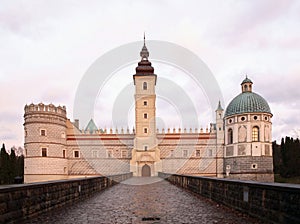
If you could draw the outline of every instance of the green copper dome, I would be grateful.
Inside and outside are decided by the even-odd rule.
[[[258,112],[262,113],[271,113],[270,107],[269,106],[267,102],[264,98],[257,94],[252,92],[242,92],[242,93],[235,97],[229,104],[227,108],[225,113],[225,117],[237,114],[248,113],[254,113]]]

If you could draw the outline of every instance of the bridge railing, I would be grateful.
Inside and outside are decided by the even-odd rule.
[[[276,223],[300,223],[300,185],[292,184],[268,183],[263,183],[251,181],[246,181],[225,179],[182,175],[163,173],[159,173],[159,176],[174,184],[220,203],[267,222]]]
[[[63,206],[91,196],[97,192],[104,190],[128,178],[132,177],[132,173],[126,173],[124,174],[120,174],[108,176],[90,177],[86,178],[63,180],[25,184],[0,186],[0,223],[17,223],[49,210]]]

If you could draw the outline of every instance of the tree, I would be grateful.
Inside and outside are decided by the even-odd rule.
[[[300,176],[300,142],[298,138],[294,140],[293,138],[287,137],[286,136],[285,141],[282,137],[281,144],[281,158],[282,162],[280,166],[280,175],[284,177],[289,177]]]
[[[275,140],[274,142],[272,142],[273,158],[274,172],[275,174],[279,174],[282,166],[282,162],[281,149],[280,145],[277,144]]]
[[[17,175],[17,159],[15,153],[14,149],[13,151],[12,149],[9,157],[9,171],[8,169],[9,177],[9,182],[10,184],[14,183],[14,179]]]
[[[3,184],[8,184],[9,182],[9,156],[7,152],[6,153],[5,145],[3,144],[1,149],[0,156],[0,183]]]
[[[23,155],[19,156],[16,156],[15,150],[11,149],[11,151],[10,156],[7,152],[5,148],[5,146],[3,143],[0,153],[0,184],[11,184],[15,183],[15,179],[16,177],[20,177],[18,181],[19,181],[20,184],[24,175],[24,157]]]

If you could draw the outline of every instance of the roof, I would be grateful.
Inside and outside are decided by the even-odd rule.
[[[91,119],[88,124],[86,128],[85,127],[85,131],[89,131],[91,133],[97,130],[98,129],[94,121],[92,120],[94,119]]]
[[[237,114],[257,112],[264,113],[271,113],[270,107],[265,99],[259,95],[253,92],[243,92],[237,96],[231,101],[226,109],[225,113],[225,117],[226,117]]]
[[[246,75],[246,78],[242,81],[241,85],[245,83],[253,83]]]
[[[223,108],[222,108],[220,100],[219,100],[218,104],[217,111],[223,111]]]

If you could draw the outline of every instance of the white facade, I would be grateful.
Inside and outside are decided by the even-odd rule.
[[[149,53],[144,43],[141,53],[141,59],[134,75],[135,99],[135,130],[114,130],[98,129],[92,119],[85,130],[78,130],[78,120],[73,123],[68,120],[65,107],[42,104],[25,106],[24,124],[25,138],[25,182],[31,182],[100,175],[105,175],[129,172],[133,172],[134,176],[157,176],[158,172],[176,173],[203,176],[226,177],[232,178],[265,181],[273,181],[273,171],[271,142],[272,138],[272,125],[271,121],[272,115],[267,104],[262,97],[252,92],[252,81],[247,78],[242,82],[242,93],[231,102],[227,108],[225,114],[219,103],[216,112],[216,120],[205,131],[201,128],[193,130],[188,128],[184,128],[176,130],[156,130],[156,99],[155,88],[157,79],[148,57]],[[252,100],[248,106],[247,100],[250,96]]]

